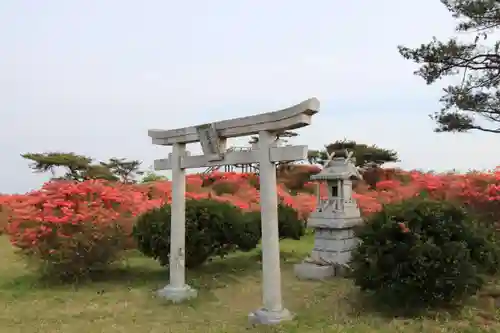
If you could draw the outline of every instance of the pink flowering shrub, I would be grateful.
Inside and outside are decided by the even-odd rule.
[[[145,193],[127,185],[93,180],[84,182],[59,181],[46,183],[41,189],[24,195],[11,196],[4,202],[10,210],[9,224],[7,229],[12,245],[36,264],[37,268],[50,275],[55,274],[62,278],[78,278],[103,269],[110,263],[117,259],[131,231],[126,228],[137,215],[155,206],[156,202],[149,202]]]
[[[89,180],[77,183],[61,181],[45,183],[41,189],[22,195],[0,195],[0,229],[5,228],[14,246],[27,256],[39,259],[46,267],[60,267],[61,271],[86,272],[115,260],[122,249],[136,247],[130,234],[138,216],[152,209],[171,203],[171,191],[172,185],[170,181],[159,181],[138,185]],[[361,181],[356,183],[354,197],[357,201],[363,216],[367,218],[380,211],[385,204],[396,203],[425,194],[430,199],[450,201],[463,206],[482,223],[497,225],[500,218],[500,169],[464,174],[437,174],[389,169],[377,170],[378,181],[371,185]],[[208,199],[232,204],[245,212],[258,212],[260,208],[260,184],[258,175],[247,173],[228,173],[217,172],[207,175],[191,174],[186,177],[186,198],[195,200]],[[296,170],[292,168],[281,171],[278,178],[277,190],[280,203],[295,210],[300,220],[304,222],[316,206],[316,184],[308,180],[310,175],[320,171],[317,167],[302,166]],[[326,197],[326,187],[323,183],[319,187],[319,197]],[[288,188],[289,183],[293,185],[294,189]]]

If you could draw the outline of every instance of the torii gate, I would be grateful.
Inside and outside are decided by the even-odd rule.
[[[196,296],[197,292],[185,283],[185,177],[185,169],[225,165],[259,163],[261,219],[262,225],[263,307],[248,315],[252,323],[271,324],[292,318],[291,314],[282,304],[277,202],[277,195],[275,162],[302,160],[307,159],[308,146],[295,146],[277,147],[275,143],[276,133],[308,126],[313,115],[319,111],[319,99],[311,98],[297,105],[278,111],[263,113],[252,116],[220,121],[214,123],[169,130],[152,129],[147,132],[155,145],[173,146],[173,150],[167,159],[154,160],[154,170],[172,170],[172,202],[170,262],[170,283],[157,293],[162,296],[177,303]],[[226,151],[226,138],[259,134],[258,148],[247,151]],[[186,143],[200,142],[203,150],[203,155],[191,156],[186,150]]]

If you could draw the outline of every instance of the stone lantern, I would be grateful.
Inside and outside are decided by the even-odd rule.
[[[324,198],[320,198],[319,183],[317,190],[317,206],[316,211],[312,212],[308,220],[308,227],[315,228],[315,243],[311,255],[301,263],[295,266],[295,274],[301,279],[316,279],[321,280],[329,277],[344,275],[351,257],[351,251],[357,246],[358,242],[354,234],[354,227],[363,222],[356,200],[352,198],[352,180],[363,179],[354,163],[351,152],[346,151],[341,153],[332,153],[321,172],[310,179],[326,183],[328,196]]]

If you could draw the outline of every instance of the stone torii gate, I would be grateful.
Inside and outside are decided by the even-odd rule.
[[[252,116],[220,121],[214,123],[169,130],[152,129],[148,131],[154,145],[173,146],[172,152],[167,159],[154,160],[154,170],[172,170],[172,203],[170,263],[170,280],[168,285],[159,291],[159,295],[175,302],[179,302],[197,295],[196,291],[185,283],[185,187],[185,169],[225,165],[259,163],[262,236],[263,307],[249,314],[250,322],[269,324],[291,319],[291,314],[282,304],[277,202],[276,174],[275,162],[307,159],[308,146],[294,146],[278,147],[275,143],[276,134],[283,131],[301,128],[310,124],[312,116],[319,111],[319,100],[313,97],[297,105],[278,111],[263,113]],[[247,151],[226,151],[226,138],[259,134],[258,148]],[[203,155],[191,156],[186,150],[186,143],[201,142]]]

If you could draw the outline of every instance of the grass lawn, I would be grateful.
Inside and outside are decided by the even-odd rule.
[[[173,305],[155,297],[153,292],[166,284],[168,275],[164,269],[159,268],[156,262],[136,255],[130,257],[127,268],[112,272],[102,281],[89,284],[76,288],[69,286],[52,287],[44,286],[28,273],[23,264],[14,254],[6,239],[0,238],[0,300],[2,307],[0,314],[0,333],[37,332],[49,333],[56,332],[74,333],[151,332],[193,332],[213,333],[232,332],[341,332],[345,333],[442,332],[500,332],[500,312],[494,310],[490,303],[484,305],[480,300],[474,302],[460,314],[444,314],[418,319],[390,318],[360,305],[356,292],[349,281],[341,279],[324,282],[314,282],[298,281],[293,274],[293,264],[303,258],[312,246],[312,237],[300,241],[283,241],[282,246],[283,290],[286,307],[298,315],[295,320],[283,325],[272,327],[260,326],[250,327],[247,320],[248,313],[261,305],[260,266],[255,253],[238,254],[221,261],[215,261],[196,271],[189,272],[188,277],[190,284],[199,289],[200,295],[197,299],[181,305]]]

